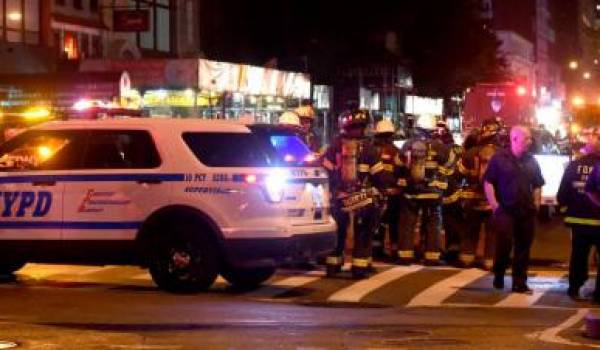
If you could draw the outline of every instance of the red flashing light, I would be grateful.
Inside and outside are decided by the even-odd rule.
[[[522,85],[517,87],[516,92],[518,96],[525,96],[527,93],[527,89],[523,86]]]

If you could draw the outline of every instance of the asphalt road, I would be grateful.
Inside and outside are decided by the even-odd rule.
[[[447,267],[427,268],[420,266],[400,267],[387,264],[377,264],[377,273],[367,280],[355,281],[346,272],[334,279],[324,278],[322,270],[307,271],[281,270],[260,289],[245,292],[233,290],[222,280],[218,280],[209,292],[193,295],[173,295],[156,289],[146,271],[136,268],[29,264],[16,273],[16,278],[0,280],[0,349],[13,343],[20,349],[343,349],[579,349],[600,348],[600,341],[584,337],[585,316],[596,311],[589,301],[575,302],[565,296],[567,274],[564,268],[569,252],[568,231],[556,221],[539,225],[532,256],[544,265],[532,267],[529,282],[534,291],[532,295],[510,294],[510,277],[505,291],[497,291],[491,288],[492,275],[477,269],[461,270]],[[591,279],[582,291],[588,296],[594,287]]]

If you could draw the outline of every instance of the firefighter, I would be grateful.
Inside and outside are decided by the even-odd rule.
[[[344,253],[348,228],[351,229],[353,242],[352,263],[352,277],[357,278],[363,278],[371,271],[371,237],[376,225],[377,209],[375,205],[371,178],[370,173],[375,163],[375,158],[370,142],[365,136],[365,131],[369,120],[367,112],[357,110],[343,113],[338,117],[342,134],[334,140],[323,156],[323,167],[329,172],[330,186],[332,193],[332,213],[337,223],[337,247],[326,259],[327,276],[333,276],[340,271],[344,261]]]
[[[398,218],[402,201],[400,189],[397,184],[397,179],[402,171],[403,163],[400,158],[399,150],[393,143],[393,137],[395,133],[395,129],[393,123],[389,120],[381,120],[376,125],[373,146],[375,153],[377,162],[372,169],[371,174],[376,186],[382,190],[386,197],[386,207],[383,219],[384,224],[379,226],[373,241],[375,257],[390,258],[395,257],[398,247]],[[386,254],[385,244],[387,240],[390,246],[391,255]]]
[[[444,259],[448,264],[457,265],[459,260],[461,237],[464,236],[464,212],[462,207],[461,196],[463,181],[463,176],[455,169],[458,161],[462,155],[463,151],[462,147],[454,143],[453,137],[444,121],[437,121],[435,137],[445,144],[448,153],[445,164],[440,165],[439,170],[442,175],[446,178],[448,185],[447,189],[443,191],[442,221],[445,234],[445,250]]]
[[[580,157],[570,162],[565,171],[557,193],[557,199],[561,207],[566,207],[565,224],[569,226],[572,232],[571,247],[571,255],[569,267],[569,287],[567,293],[572,299],[579,299],[579,290],[588,278],[588,263],[589,253],[592,246],[600,247],[600,236],[598,232],[600,225],[600,208],[594,205],[585,192],[585,183],[593,168],[600,163],[600,128],[587,128],[582,133],[586,143]],[[594,295],[594,301],[600,301],[600,280],[597,280]]]
[[[309,146],[310,150],[316,153],[321,153],[321,147],[319,139],[315,132],[315,127],[314,123],[316,116],[314,109],[311,105],[304,105],[295,109],[294,112],[299,118],[299,123],[303,131],[303,136],[305,143]]]
[[[420,136],[415,136],[405,142],[401,150],[403,161],[407,166],[406,174],[398,179],[398,183],[403,189],[406,205],[402,206],[400,216],[400,231],[398,257],[398,263],[403,265],[415,262],[414,236],[417,226],[421,229],[421,240],[425,249],[425,264],[433,266],[440,264],[440,249],[442,217],[441,218],[442,193],[448,186],[444,175],[439,172],[439,165],[447,163],[443,157],[447,152],[445,147],[439,140],[427,138]],[[418,222],[421,217],[422,223]]]
[[[457,169],[465,177],[466,185],[461,194],[463,201],[465,220],[467,226],[461,241],[461,251],[459,264],[469,267],[490,268],[493,255],[493,235],[488,228],[493,210],[486,199],[483,187],[483,175],[487,169],[487,165],[497,150],[502,147],[501,136],[501,125],[494,119],[489,119],[483,122],[477,145],[469,149],[458,163]]]

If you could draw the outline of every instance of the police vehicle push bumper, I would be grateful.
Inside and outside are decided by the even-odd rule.
[[[237,227],[223,228],[226,237],[235,237],[225,239],[224,244],[228,262],[236,268],[248,268],[275,267],[284,263],[304,262],[326,256],[336,244],[336,224],[332,221],[318,226],[314,225],[285,227],[274,227],[258,229],[250,229]]]

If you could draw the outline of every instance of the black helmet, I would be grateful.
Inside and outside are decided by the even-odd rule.
[[[341,113],[338,118],[339,125],[341,129],[347,129],[352,126],[357,126],[366,127],[369,122],[369,115],[367,111],[359,110],[355,110],[351,111],[346,111]]]

